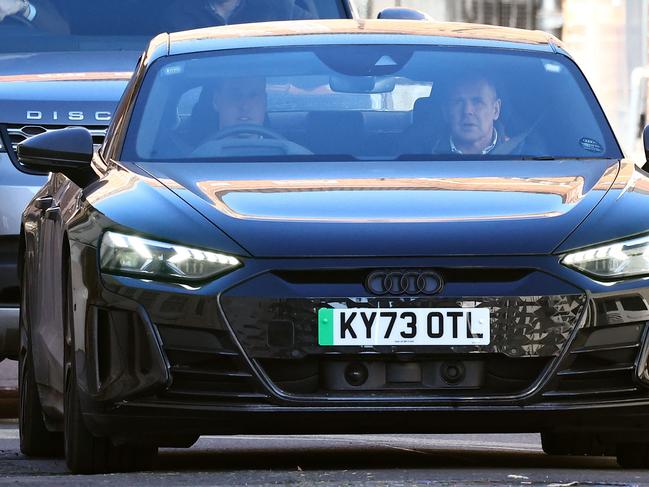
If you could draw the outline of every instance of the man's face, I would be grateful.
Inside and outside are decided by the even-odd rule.
[[[452,90],[448,107],[448,115],[453,139],[458,142],[466,144],[474,144],[484,141],[489,141],[485,144],[486,148],[491,142],[493,135],[494,122],[499,118],[501,102],[497,97],[495,91],[491,85],[483,79],[464,81]]]
[[[221,130],[228,127],[241,124],[250,124],[263,125],[266,114],[266,83],[264,78],[234,78],[224,80],[217,89],[214,96],[214,105],[219,114],[219,126]]]

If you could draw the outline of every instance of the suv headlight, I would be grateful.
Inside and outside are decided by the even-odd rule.
[[[649,235],[600,246],[568,254],[560,261],[565,265],[571,267],[588,274],[607,279],[637,276],[649,274]]]
[[[241,262],[235,257],[229,255],[192,248],[179,245],[150,240],[135,236],[112,232],[106,232],[103,236],[100,246],[100,269],[106,273],[152,279],[184,281],[201,281],[224,273],[240,266]]]

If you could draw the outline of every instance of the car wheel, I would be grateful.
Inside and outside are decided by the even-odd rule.
[[[568,442],[567,441],[566,435],[559,434],[552,432],[542,432],[541,435],[542,448],[545,453],[549,455],[569,455],[571,454]]]
[[[109,438],[95,437],[86,427],[81,412],[76,380],[72,377],[67,383],[65,393],[65,409],[64,413],[65,433],[65,455],[66,463],[71,472],[82,474],[90,474],[120,472],[129,472],[139,470],[147,470],[152,467],[157,453],[157,448],[152,446],[114,445]]]
[[[50,457],[61,456],[63,452],[63,438],[61,433],[49,431],[45,425],[44,416],[35,380],[31,350],[28,332],[29,328],[24,311],[28,309],[29,303],[25,288],[23,285],[19,322],[21,345],[21,352],[19,356],[19,425],[20,449],[23,454],[33,457]],[[23,269],[23,284],[26,280],[26,273]]]
[[[641,469],[649,467],[649,443],[623,443],[617,445],[617,462],[621,467],[631,469]]]
[[[63,452],[63,438],[61,433],[49,431],[45,425],[42,409],[36,386],[32,367],[31,352],[20,359],[19,370],[19,423],[20,449],[23,454],[32,457],[54,457],[61,456]]]
[[[610,442],[603,441],[596,433],[584,433],[566,432],[546,431],[541,433],[541,439],[543,451],[548,455],[599,456],[608,456],[615,455],[616,451],[615,444]]]
[[[71,333],[72,300],[69,272],[66,276],[66,290],[65,317],[66,321],[65,354],[65,361],[67,373],[64,395],[64,444],[66,464],[72,473],[89,474],[119,472],[125,472],[151,469],[158,451],[156,446],[114,445],[109,437],[95,437],[87,427],[82,415],[74,362],[73,347],[73,341]]]

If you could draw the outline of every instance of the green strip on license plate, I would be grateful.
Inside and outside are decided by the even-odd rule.
[[[333,309],[327,308],[322,308],[318,310],[318,343],[322,346],[330,346],[334,344],[334,328]]]

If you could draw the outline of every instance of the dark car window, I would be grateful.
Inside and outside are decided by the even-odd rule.
[[[95,50],[143,50],[151,38],[160,33],[222,25],[226,22],[232,24],[247,22],[317,18],[347,18],[344,0],[242,0],[239,8],[226,21],[209,8],[210,0],[31,0],[36,16],[29,22],[22,15],[8,16],[0,24],[0,52],[21,52]]]
[[[368,159],[431,158],[468,157],[456,147],[464,135],[485,130],[490,147],[477,157],[586,158],[621,158],[619,147],[601,110],[585,80],[572,61],[561,55],[480,48],[472,49],[378,45],[341,45],[283,49],[244,50],[177,56],[158,60],[148,73],[139,96],[123,150],[124,159],[153,161],[265,157]],[[492,122],[479,120],[478,114],[489,103]],[[258,95],[265,91],[265,100]],[[256,96],[252,102],[245,97]]]

